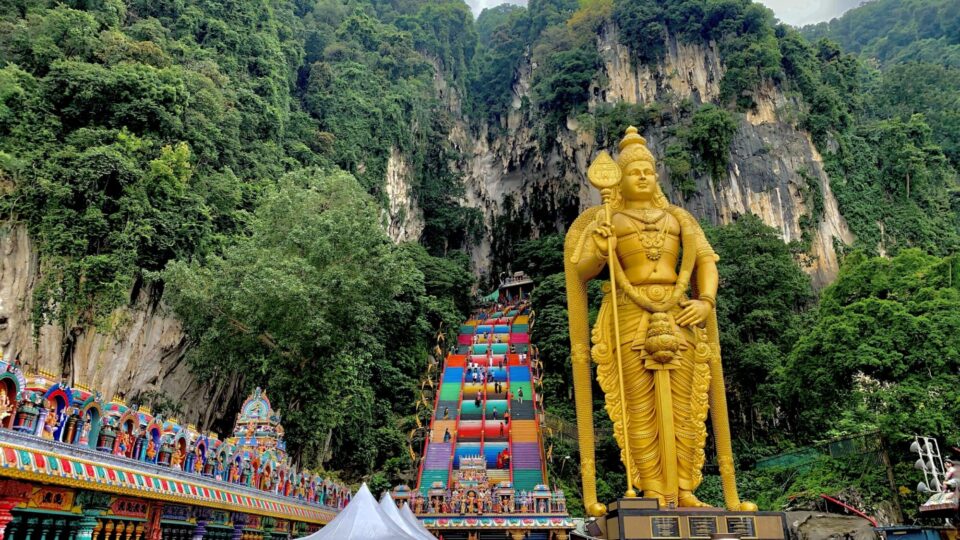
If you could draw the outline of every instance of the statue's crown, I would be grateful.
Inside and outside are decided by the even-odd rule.
[[[620,152],[617,159],[617,163],[621,168],[625,168],[629,164],[636,161],[647,161],[651,163],[655,162],[653,155],[647,147],[645,138],[639,135],[637,128],[633,126],[629,126],[626,130],[626,134],[619,144],[619,148]]]
[[[619,144],[619,148],[622,152],[628,145],[635,144],[646,145],[646,139],[639,134],[637,128],[633,126],[629,126],[626,130],[626,134]]]

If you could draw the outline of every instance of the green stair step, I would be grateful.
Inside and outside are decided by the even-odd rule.
[[[423,494],[426,495],[433,483],[438,481],[443,483],[445,487],[448,480],[448,470],[424,470],[422,474],[420,487]]]
[[[461,384],[458,382],[454,383],[450,382],[451,383],[442,383],[440,397],[440,401],[459,401],[461,389]]]
[[[522,469],[513,469],[513,481],[515,489],[521,490],[528,490],[532,489],[537,485],[543,483],[542,472],[538,469],[532,469],[528,470]]]

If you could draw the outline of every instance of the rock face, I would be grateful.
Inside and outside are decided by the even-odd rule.
[[[761,89],[756,110],[742,116],[730,149],[730,164],[723,178],[711,178],[708,174],[696,179],[696,192],[686,200],[674,186],[664,165],[658,162],[658,173],[670,201],[689,210],[698,218],[716,224],[728,223],[747,212],[758,215],[765,223],[779,230],[785,242],[808,238],[811,255],[803,261],[816,286],[823,286],[834,279],[838,270],[835,242],[852,243],[853,237],[839,212],[819,155],[809,136],[790,122],[791,112],[802,108],[771,84]],[[467,188],[467,204],[483,209],[490,235],[472,249],[475,268],[480,275],[490,272],[491,236],[501,233],[494,227],[498,219],[509,214],[528,223],[531,235],[561,231],[581,209],[599,202],[597,193],[588,184],[584,172],[598,148],[594,134],[572,117],[545,149],[537,138],[538,129],[523,104],[529,100],[534,67],[528,60],[519,68],[513,90],[513,108],[501,126],[485,127],[473,134],[465,124],[451,133],[451,140],[466,153],[460,166]],[[647,129],[644,135],[657,159],[664,157],[671,119],[677,117],[685,102],[698,105],[719,100],[723,66],[715,44],[684,44],[668,37],[665,58],[657,66],[637,65],[628,49],[619,43],[617,28],[610,23],[597,38],[597,46],[604,65],[604,84],[594,83],[588,108],[594,109],[604,103],[665,104],[664,124]]]
[[[235,381],[215,381],[201,385],[195,381],[185,360],[188,343],[179,323],[162,303],[152,302],[150,290],[140,290],[131,305],[115,309],[110,318],[112,329],[101,330],[93,326],[65,329],[59,325],[44,325],[35,340],[31,315],[34,288],[40,278],[40,263],[37,251],[25,226],[15,225],[0,230],[0,350],[6,359],[19,359],[26,368],[63,376],[70,385],[82,384],[102,392],[107,399],[118,393],[129,397],[148,391],[162,393],[183,407],[182,420],[196,422],[202,428],[209,426],[223,414],[221,398]]]
[[[415,241],[419,239],[424,227],[423,216],[413,197],[410,187],[412,173],[403,155],[396,148],[392,148],[387,164],[385,184],[385,191],[388,197],[388,208],[386,209],[387,233],[394,242]]]
[[[794,538],[798,540],[819,540],[833,538],[842,538],[854,540],[872,540],[877,538],[877,534],[873,529],[872,524],[865,519],[855,516],[817,512],[787,512],[787,520]]]

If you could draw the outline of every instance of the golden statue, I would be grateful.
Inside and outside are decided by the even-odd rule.
[[[588,515],[601,516],[607,511],[596,495],[590,356],[597,364],[597,375],[627,474],[626,498],[638,496],[635,487],[664,506],[690,507],[705,506],[694,494],[702,479],[707,413],[710,407],[726,507],[730,510],[756,511],[754,503],[740,501],[736,489],[715,311],[718,277],[715,254],[697,222],[688,212],[669,203],[658,185],[654,158],[636,129],[630,126],[620,144],[617,162],[603,151],[587,171],[590,182],[601,190],[604,205],[588,209],[575,220],[566,236],[564,254],[584,502]],[[592,350],[588,343],[587,281],[599,275],[606,265],[611,279],[603,284],[604,297],[592,335]]]

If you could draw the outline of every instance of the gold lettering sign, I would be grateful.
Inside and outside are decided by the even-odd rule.
[[[712,534],[718,532],[717,518],[712,516],[692,516],[688,518],[688,525],[691,538],[710,538]]]
[[[52,510],[69,511],[73,508],[74,493],[70,490],[45,487],[35,487],[27,505],[28,507]]]
[[[680,528],[679,517],[651,517],[651,528],[653,538],[661,538],[665,539],[680,538]]]
[[[148,510],[148,505],[145,501],[120,497],[114,500],[110,510],[111,515],[127,517],[142,518],[146,518]]]
[[[726,520],[727,532],[737,534],[742,538],[756,538],[756,532],[755,521],[753,517],[727,517]]]

